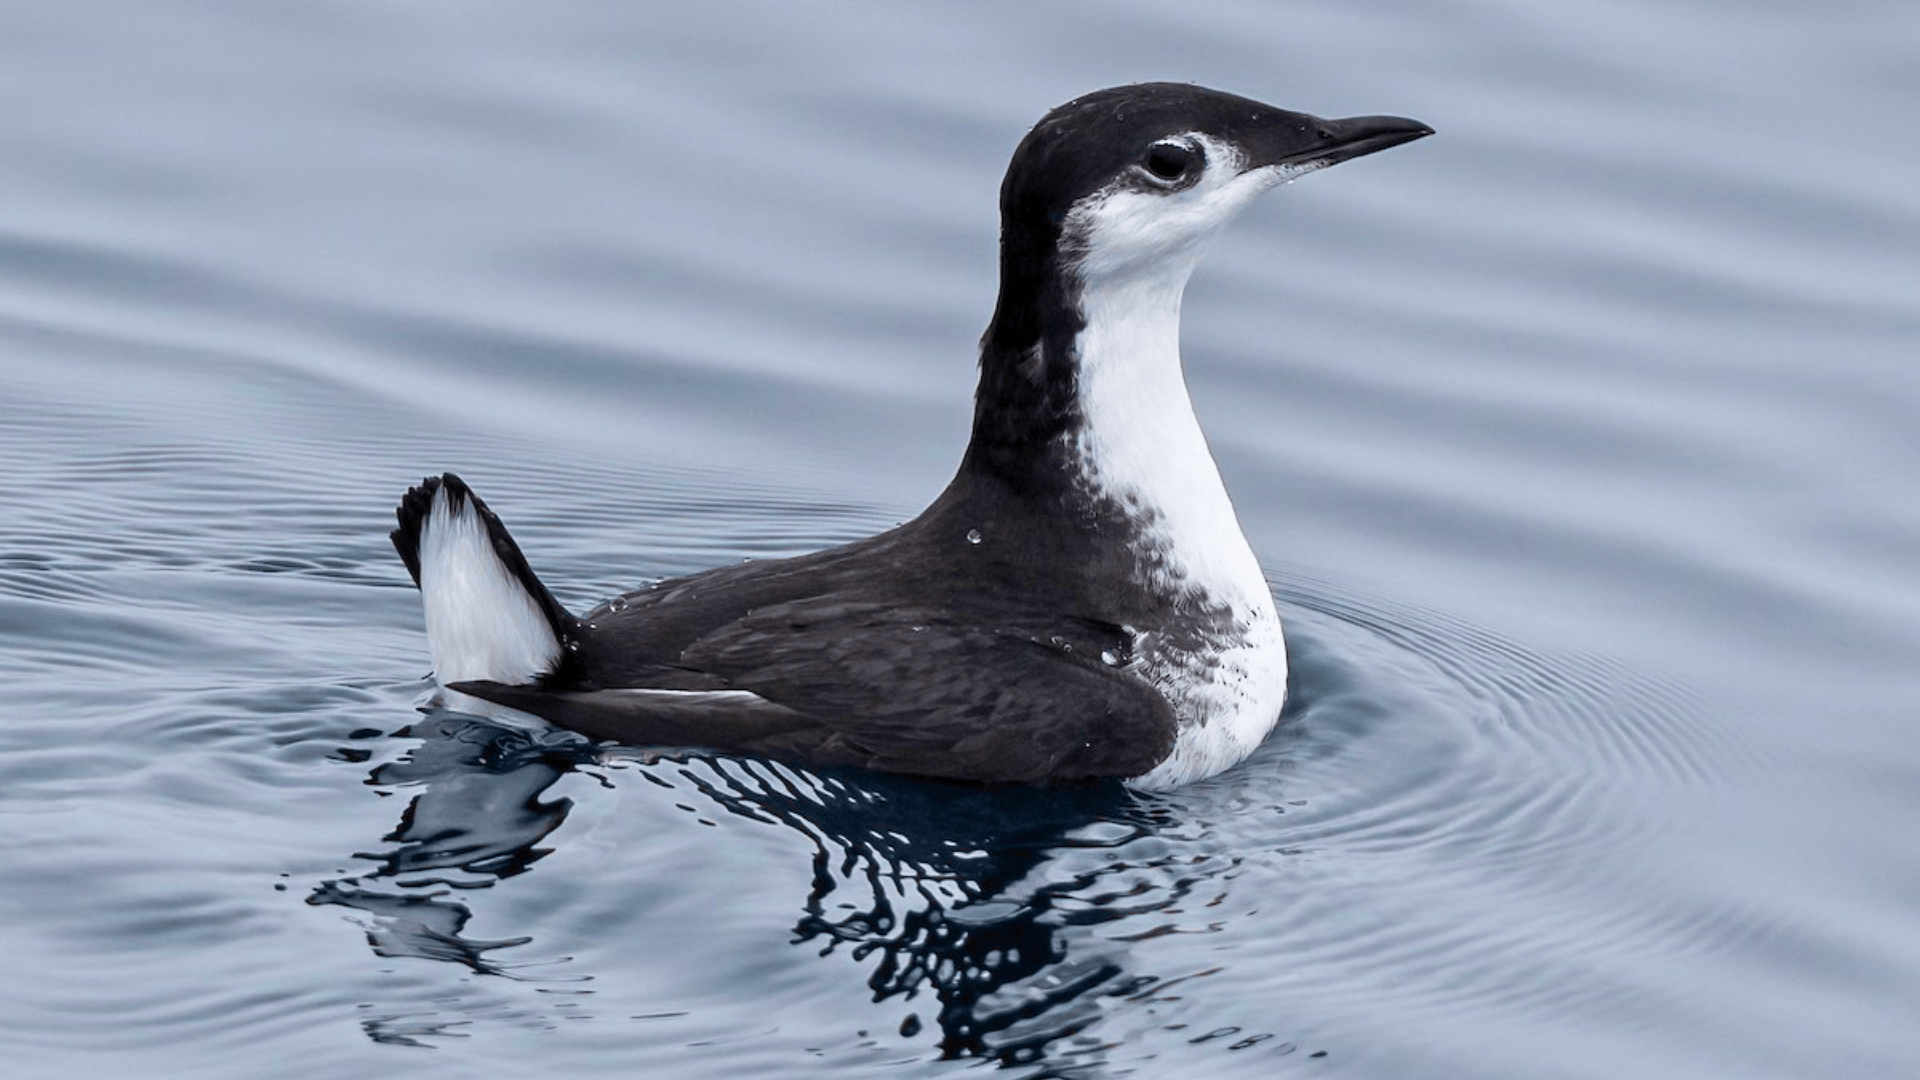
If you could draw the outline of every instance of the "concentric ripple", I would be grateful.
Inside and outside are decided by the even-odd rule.
[[[619,941],[729,933],[727,949],[699,946],[725,977],[756,980],[773,1012],[807,1014],[812,998],[866,1000],[863,1020],[807,1035],[835,1055],[874,1049],[872,1007],[883,1011],[897,1051],[1071,1069],[1158,1058],[1215,1072],[1337,1049],[1346,1022],[1385,1001],[1439,1025],[1490,1005],[1541,1021],[1588,1016],[1622,988],[1593,973],[1633,954],[1688,955],[1738,931],[1668,895],[1636,894],[1622,871],[1642,831],[1660,828],[1659,815],[1630,811],[1635,801],[1681,802],[1711,788],[1729,743],[1676,692],[1606,661],[1541,656],[1451,618],[1395,609],[1316,582],[1281,588],[1294,642],[1295,705],[1269,745],[1239,770],[1167,795],[1139,796],[1111,786],[1079,791],[989,790],[736,758],[609,749],[438,710],[401,733],[420,742],[368,778],[376,788],[410,796],[396,830],[361,853],[371,871],[317,882],[307,902],[361,910],[375,953],[446,961],[475,972],[527,980],[543,996],[565,983],[568,1018],[648,1016],[654,1034],[684,1028],[686,1052],[699,1055],[700,989],[636,959]],[[647,879],[676,870],[702,898],[667,930],[608,898],[644,894]],[[468,920],[523,889],[545,898],[590,891],[555,908],[508,899],[508,908],[538,916],[468,936]],[[413,1042],[487,1021],[455,1010],[409,1030]],[[615,851],[580,880],[570,844]],[[1269,1001],[1275,968],[1291,971],[1298,1002]],[[755,892],[752,904],[725,889],[730,874]],[[795,1033],[785,1028],[748,1036],[777,1043]],[[766,860],[739,879],[748,851]]]

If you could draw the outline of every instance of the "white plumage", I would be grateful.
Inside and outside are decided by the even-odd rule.
[[[563,646],[538,603],[495,552],[486,525],[470,500],[453,498],[444,485],[434,491],[431,511],[422,530],[419,547],[419,587],[423,597],[427,633],[436,679],[442,685],[465,680],[489,680],[512,685],[524,683],[551,670],[560,658]]]

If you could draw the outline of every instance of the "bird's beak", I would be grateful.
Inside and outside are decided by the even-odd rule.
[[[1300,113],[1284,113],[1262,133],[1267,136],[1256,142],[1254,167],[1277,167],[1293,172],[1303,172],[1336,164],[1406,143],[1434,133],[1431,127],[1420,121],[1395,116],[1372,116],[1327,120]]]

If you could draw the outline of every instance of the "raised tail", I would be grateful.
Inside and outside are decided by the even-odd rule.
[[[436,680],[443,686],[458,681],[485,680],[512,685],[533,683],[558,667],[575,620],[541,583],[498,517],[453,473],[427,479],[409,491],[396,510],[398,525],[390,537],[423,596],[426,627]]]

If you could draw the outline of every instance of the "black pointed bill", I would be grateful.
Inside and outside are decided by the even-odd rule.
[[[1371,116],[1328,120],[1292,114],[1308,123],[1276,125],[1273,138],[1256,148],[1255,167],[1274,166],[1305,171],[1337,164],[1406,143],[1435,133],[1431,127],[1420,121],[1395,116]]]

